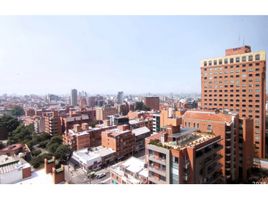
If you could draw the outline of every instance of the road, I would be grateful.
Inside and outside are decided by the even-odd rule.
[[[95,172],[95,175],[103,173],[107,174],[106,175],[106,176],[100,179],[92,178],[91,180],[87,177],[87,173],[81,168],[79,168],[73,169],[75,168],[71,165],[67,165],[66,167],[65,165],[65,177],[67,182],[73,184],[109,184],[110,182],[110,177],[109,166]],[[142,160],[144,160],[145,156],[144,155],[144,151],[143,151],[136,154],[133,156],[136,157]]]
[[[65,177],[67,182],[71,184],[99,184],[103,182],[104,183],[109,183],[110,176],[109,169],[110,168],[105,168],[98,171],[96,171],[95,175],[103,173],[107,174],[106,175],[106,176],[100,179],[92,178],[91,179],[87,177],[87,173],[81,168],[74,169],[72,166],[68,165],[66,166],[65,167]]]

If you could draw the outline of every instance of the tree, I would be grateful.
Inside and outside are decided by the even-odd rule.
[[[54,154],[59,146],[61,145],[57,143],[50,143],[47,145],[47,149],[49,152]]]
[[[55,137],[54,135],[51,139],[50,143],[53,143],[62,144],[63,141],[61,136],[57,135]]]
[[[16,118],[12,117],[13,116],[4,115],[4,116],[0,118],[0,140],[5,140],[9,137],[7,136],[18,127],[20,123]]]
[[[36,157],[37,156],[40,154],[41,154],[41,150],[39,149],[32,151],[32,156]]]
[[[15,106],[12,110],[11,113],[12,115],[18,117],[24,115],[25,112],[24,112],[23,108],[19,106]]]
[[[32,139],[33,132],[33,128],[30,126],[26,126],[22,124],[20,125],[13,131],[9,134],[8,143],[8,144],[21,143],[27,143],[31,141]]]
[[[135,105],[135,110],[139,110],[148,111],[151,109],[142,102],[136,102]]]
[[[71,157],[72,151],[68,145],[62,145],[64,144],[60,145],[57,149],[55,153],[55,157],[58,159],[60,159],[61,163],[66,163],[69,159]]]

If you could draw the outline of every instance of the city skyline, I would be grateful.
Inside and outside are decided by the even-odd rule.
[[[45,94],[49,93],[60,94],[68,94],[71,89],[75,88],[79,91],[83,90],[92,93],[116,93],[121,90],[125,93],[188,93],[201,93],[201,83],[199,77],[202,58],[217,57],[224,53],[224,49],[242,46],[243,44],[253,46],[253,51],[262,50],[267,51],[268,41],[265,36],[268,34],[268,30],[263,28],[268,26],[267,16],[223,16],[135,16],[130,17],[122,16],[44,17],[7,17],[1,16],[0,23],[2,28],[0,32],[0,67],[3,75],[0,81],[1,86],[0,94]]]

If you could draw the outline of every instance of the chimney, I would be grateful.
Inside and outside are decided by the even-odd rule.
[[[53,182],[54,184],[58,184],[64,182],[65,180],[65,178],[64,165],[61,165],[61,167],[57,169],[54,167],[52,170]]]
[[[76,124],[73,126],[73,130],[76,132],[80,132],[82,130],[80,124]]]
[[[52,173],[52,169],[55,167],[55,158],[53,155],[52,159],[48,160],[45,158],[44,161],[45,167],[45,171],[48,175],[48,173]]]
[[[82,123],[82,130],[86,131],[86,129],[87,131],[89,127],[88,123]]]

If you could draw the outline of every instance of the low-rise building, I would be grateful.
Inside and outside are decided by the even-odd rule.
[[[31,165],[23,159],[16,156],[12,156],[2,155],[0,157],[0,184],[9,184],[16,183],[24,179],[31,177]]]
[[[104,166],[106,166],[114,162],[115,158],[115,151],[110,148],[106,148],[101,146],[97,147],[89,148],[82,149],[78,151],[73,152],[73,154],[71,158],[71,162],[75,162],[74,163],[79,165],[86,171],[90,169],[91,170],[95,170],[99,169]]]
[[[63,140],[65,144],[67,144],[71,146],[73,150],[79,150],[85,148],[101,146],[101,134],[103,131],[111,129],[116,128],[116,126],[107,126],[101,125],[97,126],[94,128],[90,127],[87,123],[83,123],[82,125],[78,124],[74,125],[73,129],[69,129],[63,136]]]
[[[140,151],[145,149],[145,139],[151,135],[151,131],[145,126],[144,127],[136,128],[137,129],[132,129],[132,133],[135,137],[135,146],[134,151],[136,152],[140,152]]]
[[[145,162],[135,157],[131,157],[125,161],[121,162],[110,167],[111,183],[114,184],[147,184],[148,182],[148,170],[145,166]]]
[[[121,125],[123,126],[118,126],[118,128],[104,131],[103,133],[102,131],[102,146],[113,149],[116,153],[117,159],[119,159],[119,160],[125,157],[127,157],[133,154],[135,145],[135,137],[130,130],[128,125]]]

